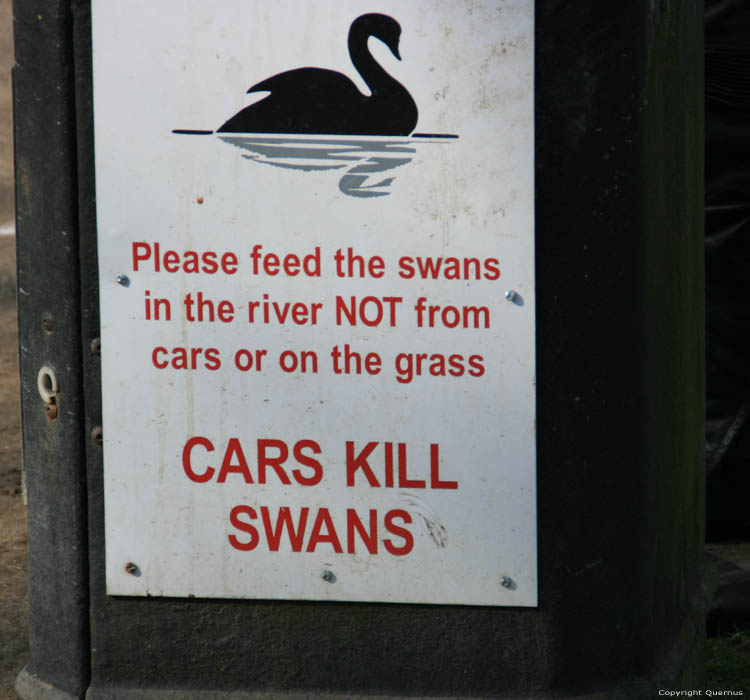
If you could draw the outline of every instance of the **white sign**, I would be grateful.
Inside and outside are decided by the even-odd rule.
[[[101,310],[107,589],[109,594],[536,606],[535,373],[533,175],[533,3],[529,0],[326,0],[224,0],[218,3],[140,0],[93,0],[95,133]]]

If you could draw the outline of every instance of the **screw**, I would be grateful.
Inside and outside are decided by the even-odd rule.
[[[55,421],[58,415],[58,409],[57,405],[53,404],[45,404],[45,412],[46,416],[49,421]]]
[[[90,346],[90,351],[92,355],[100,355],[101,347],[101,343],[100,338],[96,338],[91,341]]]
[[[137,565],[132,562],[128,562],[124,567],[126,572],[132,575],[137,576],[139,575],[140,571]]]
[[[96,445],[102,445],[103,441],[103,431],[102,427],[98,426],[92,429],[91,434],[91,438],[92,442]]]
[[[322,572],[321,576],[324,581],[331,583],[335,582],[336,578],[333,572],[327,569]]]
[[[512,590],[516,588],[516,584],[511,578],[507,576],[503,576],[501,579],[501,585],[506,588]]]
[[[122,274],[118,274],[115,279],[117,283],[125,287],[129,287],[130,283],[130,280],[126,275]]]
[[[514,290],[507,290],[505,293],[505,298],[509,301],[513,303],[515,303],[519,298],[519,293]]]

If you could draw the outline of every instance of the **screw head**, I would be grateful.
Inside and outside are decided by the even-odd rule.
[[[327,569],[322,571],[321,578],[325,581],[331,583],[335,582],[336,578],[333,572]]]
[[[503,576],[501,579],[501,585],[506,588],[512,590],[516,588],[516,584],[511,578],[507,576]]]
[[[507,290],[505,293],[505,297],[508,301],[512,302],[516,302],[518,300],[519,296],[518,292],[514,290]]]
[[[101,349],[101,343],[100,338],[94,338],[90,344],[90,351],[92,355],[100,355]]]
[[[91,434],[91,438],[92,442],[96,445],[102,445],[103,441],[103,431],[102,427],[98,426],[92,429]]]
[[[130,280],[126,275],[122,274],[118,274],[115,279],[117,283],[127,288],[130,284]]]
[[[140,569],[136,564],[132,562],[127,562],[124,568],[127,573],[136,576],[140,576]]]

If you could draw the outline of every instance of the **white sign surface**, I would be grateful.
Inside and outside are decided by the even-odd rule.
[[[227,0],[211,3],[176,0],[93,0],[95,133],[101,309],[107,587],[109,594],[536,606],[535,373],[533,193],[533,3],[529,0],[326,0]]]

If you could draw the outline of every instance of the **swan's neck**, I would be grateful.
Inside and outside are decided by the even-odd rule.
[[[368,47],[368,40],[371,35],[367,29],[354,25],[351,29],[348,39],[348,46],[352,63],[370,89],[373,97],[377,97],[380,94],[393,93],[394,89],[399,89],[405,90],[402,85],[386,72],[374,58],[371,54]]]

